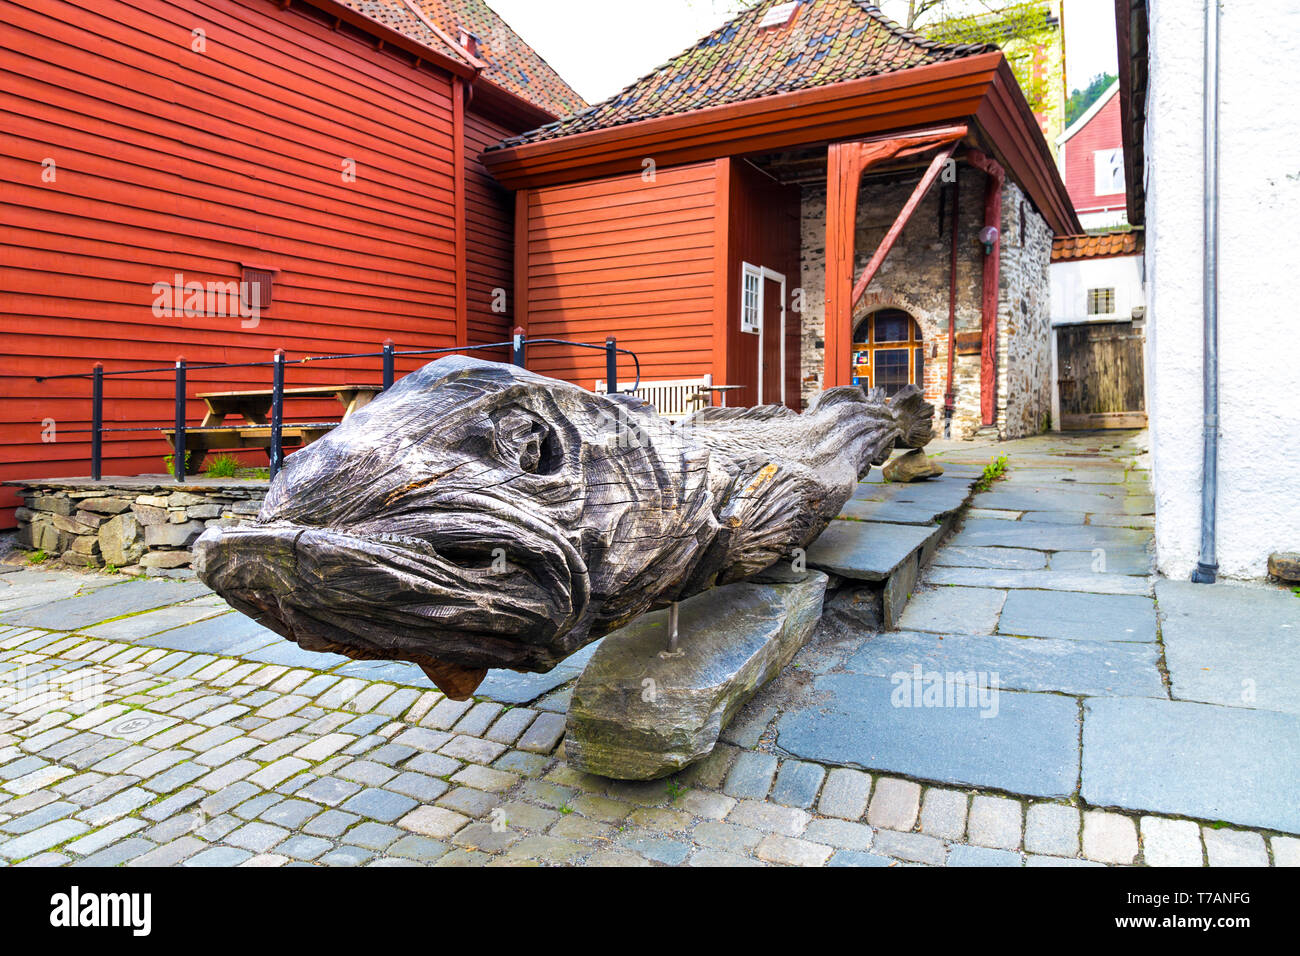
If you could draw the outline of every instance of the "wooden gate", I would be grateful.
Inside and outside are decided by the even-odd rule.
[[[1056,329],[1057,339],[1059,402],[1062,430],[1113,428],[1143,428],[1147,423],[1144,401],[1143,336],[1129,321],[1061,326]]]

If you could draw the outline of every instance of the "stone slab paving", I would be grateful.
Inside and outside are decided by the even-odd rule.
[[[1300,601],[1285,588],[1206,588],[1187,582],[1160,580],[1156,585],[1172,697],[1179,699],[1300,714]],[[1232,640],[1224,641],[1224,634],[1232,634]]]
[[[933,686],[913,678],[906,670],[904,680],[847,673],[818,676],[812,690],[819,703],[790,710],[777,721],[777,746],[802,758],[906,775],[941,782],[1043,796],[1068,797],[1076,790],[1079,767],[1079,715],[1076,701],[1047,694],[993,693],[989,704],[982,706],[981,685],[961,685],[964,703],[950,706],[927,704],[922,696]],[[956,688],[940,686],[936,696],[943,695]]]
[[[562,742],[569,687],[594,647],[546,676],[493,672],[473,702],[447,701],[409,664],[349,661],[303,652],[224,607],[196,585],[27,569],[0,573],[0,858],[6,865],[369,866],[418,865],[801,866],[1300,865],[1300,824],[1287,801],[1296,791],[1295,718],[1272,706],[1281,688],[1259,676],[1256,704],[1227,706],[1229,684],[1195,683],[1198,656],[1226,668],[1234,652],[1186,630],[1171,690],[1210,698],[1201,704],[1169,699],[1165,642],[1146,631],[1148,596],[1087,589],[1088,576],[1133,576],[1147,586],[1146,530],[1092,522],[1103,516],[1142,516],[1147,494],[1140,470],[1124,466],[1131,447],[1088,437],[1054,438],[995,446],[1013,462],[1007,480],[981,497],[985,510],[1014,517],[972,519],[936,556],[935,568],[1060,574],[1065,592],[1032,578],[970,577],[974,587],[925,583],[913,601],[918,626],[880,635],[868,619],[828,618],[789,669],[748,704],[710,757],[679,775],[647,783],[617,782],[577,772],[565,762]],[[1037,593],[1056,600],[1086,594],[1107,640],[1079,632],[1044,637],[1001,633],[1008,608]],[[974,707],[924,707],[931,673],[973,675]],[[957,447],[951,476],[969,481],[992,451]],[[908,507],[909,490],[867,481],[859,497]],[[997,698],[977,696],[995,670]],[[1053,520],[1024,521],[1023,512],[1053,512]],[[904,691],[923,707],[891,706]],[[1098,570],[1093,547],[1106,547],[1106,568]],[[1248,653],[1256,631],[1237,627]],[[1140,621],[1139,639],[1115,627]],[[1015,490],[1031,497],[989,500]]]
[[[1153,645],[1112,642],[1075,642],[1052,639],[1025,640],[1011,637],[912,633],[899,631],[878,634],[847,661],[845,667],[852,672],[881,677],[912,673],[919,666],[923,673],[953,673],[997,674],[999,687],[1006,690],[1054,692],[1076,696],[1110,695],[1168,697],[1160,671],[1158,648]]]
[[[941,530],[933,525],[923,526],[844,520],[835,520],[807,550],[808,566],[831,573],[860,580],[877,581],[885,579],[909,557],[939,534]]]
[[[1297,833],[1300,827],[1300,716],[1245,708],[1125,698],[1087,700],[1083,736],[1084,755],[1082,797],[1092,805],[1134,808]],[[1141,735],[1130,732],[1137,726],[1144,730]]]

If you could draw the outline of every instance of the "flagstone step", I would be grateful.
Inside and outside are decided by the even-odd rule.
[[[863,481],[838,517],[807,550],[808,566],[839,577],[865,583],[880,590],[882,622],[886,630],[896,627],[922,571],[929,564],[942,539],[953,529],[979,478],[980,469],[955,467],[940,478],[915,483],[897,484]]]

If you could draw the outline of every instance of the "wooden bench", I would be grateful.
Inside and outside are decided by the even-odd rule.
[[[272,438],[270,422],[273,393],[271,389],[198,393],[197,397],[203,399],[208,408],[200,426],[185,429],[186,449],[192,456],[191,461],[199,461],[211,450],[265,449],[270,457]],[[381,385],[346,384],[342,385],[289,388],[282,390],[284,399],[310,399],[335,398],[344,406],[343,420],[384,391]],[[337,422],[283,422],[281,426],[281,447],[302,448],[337,427]],[[175,429],[161,429],[169,444],[175,449]],[[225,419],[233,414],[243,419],[243,425],[225,425]]]
[[[632,389],[632,383],[620,383],[619,391],[633,394],[654,406],[661,417],[674,421],[684,418],[700,408],[712,404],[712,375],[706,375],[696,379],[641,381],[638,387]],[[606,393],[606,381],[597,379],[593,390],[599,393]]]

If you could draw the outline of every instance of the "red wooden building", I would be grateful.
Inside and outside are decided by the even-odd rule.
[[[1128,222],[1126,210],[1125,160],[1122,135],[1120,85],[1118,79],[1057,140],[1061,169],[1071,199],[1084,229],[1100,229],[1123,225]]]
[[[0,445],[0,478],[88,474],[89,382],[77,379],[36,382],[36,375],[148,366],[169,366],[181,354],[190,363],[264,361],[280,346],[289,357],[375,350],[390,336],[401,349],[504,341],[511,326],[500,291],[512,288],[514,198],[487,175],[478,158],[485,145],[583,107],[583,100],[480,0],[0,0],[0,207],[4,228],[0,243]],[[171,378],[106,378],[106,426],[168,421],[172,415]],[[160,472],[167,447],[157,432],[109,434],[105,444],[105,474]],[[289,367],[288,386],[377,380],[379,365],[373,360]],[[191,390],[268,386],[266,369],[191,371]],[[262,297],[255,316],[249,306],[242,281],[254,281]],[[338,413],[333,403],[306,415]]]
[[[795,407],[815,388],[857,382],[893,388],[915,380],[939,406],[947,403],[959,434],[989,426],[1008,436],[1040,430],[1050,407],[1048,268],[1052,235],[1080,231],[1050,151],[1001,51],[990,45],[941,45],[905,31],[859,0],[765,0],[606,102],[508,141],[484,154],[489,171],[517,193],[515,294],[519,322],[531,334],[584,340],[611,332],[640,356],[644,377],[732,386],[731,403],[782,402]],[[537,360],[539,370],[591,387],[604,376],[597,357],[574,351]],[[981,232],[999,227],[1003,239],[983,243]]]
[[[861,0],[765,0],[608,101],[590,108],[480,0],[0,0],[3,238],[0,242],[0,307],[8,334],[0,346],[2,478],[87,474],[89,383],[83,379],[37,381],[35,376],[156,364],[264,361],[280,346],[290,358],[377,349],[387,337],[406,350],[502,341],[518,323],[532,336],[599,342],[611,334],[640,357],[643,379],[711,385],[715,402],[803,404],[816,388],[853,382],[894,390],[910,380],[923,386],[956,435],[991,427],[1006,436],[1038,431],[1050,405],[1047,270],[1051,237],[1080,228],[1046,144],[1001,52],[989,45],[944,46],[904,31]],[[106,426],[169,421],[171,379],[166,370],[153,377],[107,379]],[[159,472],[168,447],[155,432],[117,433],[105,440],[105,473]],[[530,350],[530,367],[593,388],[605,377],[598,351]],[[287,386],[376,381],[378,360],[289,365]],[[202,413],[194,392],[269,385],[266,368],[192,371],[190,420]],[[294,413],[336,417],[335,406]],[[254,315],[244,293],[260,295]]]

